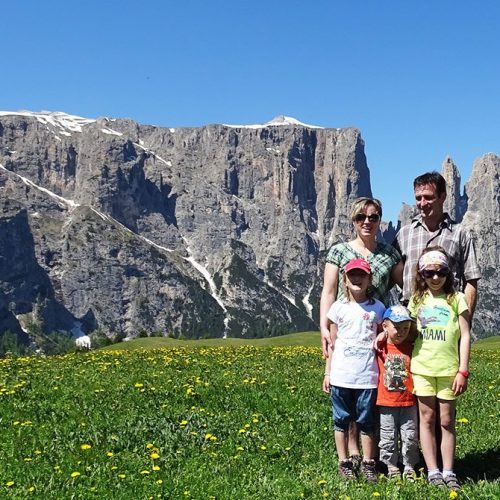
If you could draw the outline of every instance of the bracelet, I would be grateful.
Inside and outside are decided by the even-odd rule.
[[[467,379],[469,377],[470,373],[468,371],[458,370],[457,373],[462,375],[463,376]]]

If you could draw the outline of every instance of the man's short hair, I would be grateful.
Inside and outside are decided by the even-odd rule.
[[[446,182],[443,176],[439,173],[435,171],[431,171],[423,174],[415,178],[413,185],[414,189],[419,186],[430,184],[434,185],[436,188],[436,192],[438,196],[445,194],[446,196]]]

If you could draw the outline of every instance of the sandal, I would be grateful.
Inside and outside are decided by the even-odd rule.
[[[430,485],[440,487],[446,487],[446,484],[441,473],[437,473],[430,476],[426,479]]]
[[[356,474],[355,476],[353,464],[349,459],[340,462],[338,471],[341,476],[348,480],[352,480],[356,479]]]
[[[448,489],[452,491],[457,491],[461,489],[461,487],[455,474],[451,473],[443,477],[443,480]]]
[[[376,483],[378,479],[376,469],[376,464],[374,460],[363,460],[361,464],[361,470],[362,474],[367,482],[370,483]]]

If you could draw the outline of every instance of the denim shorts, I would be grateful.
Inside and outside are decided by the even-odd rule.
[[[332,411],[335,431],[346,432],[351,421],[356,422],[359,430],[362,434],[372,435],[375,431],[376,427],[376,403],[377,389],[357,389],[331,386],[330,391],[332,403]]]

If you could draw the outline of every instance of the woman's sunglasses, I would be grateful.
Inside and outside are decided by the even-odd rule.
[[[363,213],[358,213],[360,214],[355,215],[354,219],[356,223],[364,222],[367,218],[369,222],[374,223],[379,221],[380,220],[380,216],[378,213],[374,213],[369,215],[367,215]]]
[[[426,279],[428,279],[432,278],[436,275],[439,277],[446,277],[448,274],[448,270],[444,269],[440,270],[426,270],[420,271],[420,274]]]

